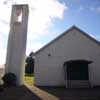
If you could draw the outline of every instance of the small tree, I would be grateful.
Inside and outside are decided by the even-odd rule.
[[[35,53],[31,52],[30,54],[26,59],[25,72],[27,74],[34,74],[34,61],[33,54]]]

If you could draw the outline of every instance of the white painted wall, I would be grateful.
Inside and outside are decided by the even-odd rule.
[[[71,33],[68,33],[57,40],[53,43],[51,44],[47,47],[35,55],[35,84],[41,86],[54,86],[65,85],[64,74],[63,67],[63,63],[66,61],[70,60],[83,59],[93,61],[93,63],[89,65],[89,78],[91,85],[100,85],[100,45],[96,43],[82,34],[76,29],[71,29],[73,30],[69,31]],[[51,55],[52,56],[48,56],[49,52]]]
[[[17,78],[17,85],[22,85],[23,83],[24,78],[25,62],[25,55],[26,47],[27,33],[28,17],[28,5],[13,5],[12,9],[12,13],[10,26],[10,30],[8,42],[7,54],[6,63],[6,73],[9,73],[10,72],[15,74]],[[22,22],[17,22],[16,19],[16,10],[19,6],[21,10],[22,8]]]

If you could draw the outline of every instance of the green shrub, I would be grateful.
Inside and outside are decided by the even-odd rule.
[[[16,75],[13,73],[7,73],[3,76],[2,80],[4,81],[4,85],[8,86],[12,86],[16,85]]]

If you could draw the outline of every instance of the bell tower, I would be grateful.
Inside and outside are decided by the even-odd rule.
[[[12,11],[10,25],[10,29],[8,41],[7,51],[6,64],[6,70],[5,68],[6,73],[10,72],[14,73],[17,77],[17,83],[18,85],[22,85],[23,83],[24,78],[25,62],[25,56],[26,48],[27,32],[28,20],[28,16],[29,12],[28,5],[13,5],[12,7]]]

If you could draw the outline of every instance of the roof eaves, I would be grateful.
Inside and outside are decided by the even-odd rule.
[[[100,46],[100,42],[96,40],[96,39],[92,37],[82,30],[77,27],[77,26],[74,25],[60,35],[50,42],[41,48],[36,52],[33,54],[35,55],[39,53],[41,51],[47,47],[51,44],[58,40],[59,39],[66,34],[70,32],[69,31],[73,30],[74,29],[78,30],[80,32],[88,38],[95,42],[96,43]]]
[[[75,28],[74,24],[73,26],[68,29],[68,30],[64,32],[60,35],[48,43],[44,46],[34,53],[34,55],[35,55],[47,47],[51,44],[58,40],[59,39],[70,31],[74,28]]]

